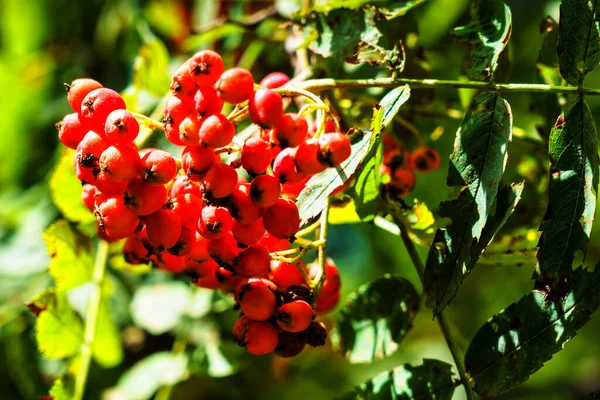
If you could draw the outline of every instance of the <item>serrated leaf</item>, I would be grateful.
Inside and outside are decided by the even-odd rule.
[[[471,249],[481,238],[486,222],[492,211],[507,160],[507,149],[512,133],[512,117],[508,103],[497,95],[490,93],[482,93],[475,98],[472,109],[465,117],[457,133],[450,164],[447,182],[449,186],[465,186],[457,199],[442,203],[439,213],[441,217],[451,218],[451,222],[449,226],[437,230],[427,258],[425,277],[425,289],[435,301],[434,314],[439,313],[454,297],[460,285],[476,261],[471,259]]]
[[[549,203],[545,218],[540,227],[541,233],[534,278],[554,283],[562,276],[572,271],[572,266],[576,251],[581,250],[585,253],[592,227],[596,206],[598,182],[598,156],[596,132],[592,115],[583,98],[578,98],[564,113],[551,133],[549,146],[550,168]]]
[[[77,179],[73,165],[74,150],[66,149],[62,151],[61,156],[52,173],[49,182],[50,192],[52,200],[62,214],[70,221],[82,223],[90,223],[95,221],[95,217],[85,206],[81,200],[81,193],[82,189],[80,181]]]
[[[562,0],[560,10],[558,45],[557,49],[560,72],[564,79],[572,85],[582,85],[586,75],[596,69],[600,62],[600,17],[598,13],[598,0]]]
[[[389,355],[396,350],[399,344],[412,326],[412,322],[419,308],[420,297],[411,283],[403,278],[390,275],[386,275],[360,287],[360,288],[348,297],[345,308],[340,314],[334,336],[335,346],[340,351],[352,362],[369,362]]]
[[[59,220],[48,228],[43,235],[45,240],[48,252],[52,259],[49,265],[49,272],[55,280],[57,289],[63,291],[76,287],[91,280],[93,262],[89,250],[89,244],[86,239],[81,237],[71,228],[66,220]]]
[[[298,196],[297,203],[301,220],[301,225],[305,224],[322,211],[326,207],[329,195],[337,188],[344,184],[354,173],[365,156],[371,143],[372,131],[366,131],[359,140],[352,145],[352,152],[349,158],[336,168],[329,168],[322,172],[311,177],[302,191]]]
[[[338,398],[340,400],[361,400],[368,399],[391,400],[431,399],[442,400],[451,400],[457,384],[454,383],[451,365],[441,361],[432,359],[424,359],[422,365],[416,366],[405,364],[387,372],[383,373],[355,388],[353,392],[348,393]]]
[[[591,315],[600,305],[600,265],[596,265],[594,273],[581,268],[577,269],[567,279],[560,291],[546,292],[547,288],[536,289],[492,318],[481,327],[472,340],[465,357],[466,370],[474,381],[474,391],[485,397],[495,397],[524,382],[556,353],[563,349],[564,345],[589,321]]]
[[[52,289],[49,289],[42,292],[28,303],[27,306],[37,317],[35,330],[39,350],[46,357],[52,359],[58,359],[74,356],[79,350],[83,340],[83,331],[81,322],[69,305],[65,295]]]
[[[71,390],[67,389],[62,379],[57,379],[53,384],[49,392],[49,394],[53,400],[71,400],[72,398]]]
[[[468,25],[455,28],[453,32],[461,41],[471,43],[473,46],[471,53],[472,64],[469,70],[470,77],[474,79],[482,79],[489,80],[497,67],[500,55],[509,40],[512,28],[512,18],[510,8],[500,0],[477,0],[471,7],[470,11],[472,20]]]

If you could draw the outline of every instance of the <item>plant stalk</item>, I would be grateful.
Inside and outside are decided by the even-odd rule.
[[[93,270],[93,278],[94,288],[89,301],[84,330],[84,338],[80,353],[81,358],[78,372],[76,376],[75,385],[74,400],[82,400],[84,393],[92,357],[92,348],[96,332],[97,319],[101,302],[102,292],[101,290],[104,279],[109,250],[109,245],[107,241],[100,240],[97,248]]]
[[[324,283],[325,277],[325,267],[327,258],[326,253],[326,242],[328,231],[328,219],[330,206],[328,202],[325,208],[322,212],[320,219],[319,241],[323,243],[318,249],[318,262],[320,267],[311,285],[314,289],[314,298],[316,299]]]

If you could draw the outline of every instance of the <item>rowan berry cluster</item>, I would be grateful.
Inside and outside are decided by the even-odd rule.
[[[299,257],[285,258],[299,248],[291,249],[300,227],[300,215],[294,199],[310,177],[330,167],[336,167],[351,155],[350,141],[322,112],[321,122],[313,125],[304,117],[306,113],[326,109],[326,105],[302,107],[297,113],[284,113],[285,103],[277,88],[288,83],[289,78],[281,73],[270,74],[256,86],[250,71],[240,68],[225,69],[222,58],[213,50],[201,50],[180,66],[172,78],[170,88],[172,95],[166,102],[163,121],[166,140],[182,148],[180,160],[162,149],[138,149],[135,141],[146,118],[127,111],[123,97],[92,79],[77,79],[67,86],[69,103],[74,111],[57,124],[60,142],[75,150],[74,169],[83,186],[82,201],[96,217],[100,237],[109,241],[125,239],[122,253],[130,264],[150,263],[172,273],[186,273],[197,286],[233,293],[242,313],[234,329],[235,341],[253,354],[276,353],[284,357],[298,354],[306,345],[324,345],[326,335],[324,324],[314,321],[314,315],[331,311],[339,301],[340,278],[334,262],[328,259],[322,274],[320,264],[305,266]],[[236,136],[236,120],[245,115],[257,126],[256,133],[240,142]],[[222,114],[225,102],[236,106],[229,116]],[[238,173],[241,167],[246,171],[249,182]]]
[[[416,183],[416,177],[415,172],[420,173],[425,173],[430,172],[438,168],[440,164],[440,155],[435,149],[428,147],[419,147],[410,153],[403,143],[399,142],[396,138],[390,135],[386,135],[382,137],[383,147],[383,160],[379,171],[381,176],[389,176],[389,181],[385,187],[388,193],[394,197],[401,198],[410,194],[414,188]]]

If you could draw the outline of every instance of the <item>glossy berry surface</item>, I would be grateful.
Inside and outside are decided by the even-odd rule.
[[[263,223],[267,231],[274,236],[281,239],[294,237],[299,228],[300,218],[297,206],[292,200],[281,198],[277,200],[275,204],[266,209],[263,215]]]

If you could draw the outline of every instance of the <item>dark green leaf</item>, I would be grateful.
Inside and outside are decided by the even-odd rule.
[[[412,322],[419,308],[419,296],[412,284],[403,278],[389,275],[385,275],[361,287],[348,297],[345,309],[341,311],[334,337],[336,347],[352,362],[368,362],[390,355],[397,347],[412,326]]]
[[[398,112],[401,106],[408,101],[411,93],[408,85],[395,88],[386,94],[382,99],[380,104],[383,109],[383,116],[381,122],[382,129],[388,126]]]
[[[507,149],[512,133],[512,117],[509,105],[505,100],[492,93],[483,93],[476,97],[471,111],[467,113],[457,133],[448,176],[448,185],[453,186],[466,186],[461,192],[458,198],[441,204],[439,215],[453,220],[446,228],[438,229],[430,249],[426,265],[425,284],[426,289],[435,301],[434,314],[439,313],[455,295],[459,286],[477,260],[471,260],[471,249],[481,238],[487,221],[492,211],[507,159]]]
[[[416,366],[405,364],[390,371],[383,373],[355,388],[353,392],[348,393],[338,398],[340,400],[362,400],[367,399],[390,400],[434,399],[439,400],[451,400],[456,385],[452,377],[452,366],[442,361],[430,359],[424,359],[422,365]]]
[[[320,213],[326,207],[329,195],[337,188],[345,183],[352,176],[367,153],[371,143],[372,131],[366,131],[359,140],[352,145],[352,152],[349,158],[336,168],[329,168],[322,172],[313,176],[308,182],[298,197],[297,202],[301,220],[301,225],[305,224]]]
[[[591,315],[600,305],[600,265],[596,265],[594,273],[581,268],[575,270],[572,276],[568,277],[560,290],[547,292],[547,288],[538,288],[511,305],[482,326],[473,339],[466,354],[465,360],[467,371],[475,383],[474,390],[485,397],[495,397],[524,382],[567,343],[589,320]]]
[[[543,232],[540,238],[535,277],[551,282],[572,271],[572,265],[576,250],[581,250],[585,253],[595,214],[598,182],[598,157],[596,133],[592,116],[583,98],[578,98],[559,119],[550,136],[549,152],[550,160],[549,204],[545,218],[540,228]]]
[[[498,65],[499,56],[509,40],[512,28],[512,20],[510,8],[500,0],[478,0],[471,6],[471,21],[468,25],[455,28],[452,32],[462,41],[471,43],[473,46],[471,53],[472,64],[469,71],[469,75],[474,79],[482,79],[489,80],[493,74]]]
[[[377,2],[373,4],[377,6],[378,12],[382,14],[385,18],[389,20],[405,15],[408,11],[422,3],[428,0],[404,0],[402,1],[395,1]],[[358,9],[369,3],[373,3],[373,0],[335,0],[322,3],[312,8],[312,10],[322,12],[329,12],[334,9],[341,8]]]
[[[600,18],[597,12],[598,0],[562,0],[560,11],[558,46],[557,50],[560,70],[562,76],[569,83],[575,85],[582,85],[585,75],[597,68],[600,61]]]

